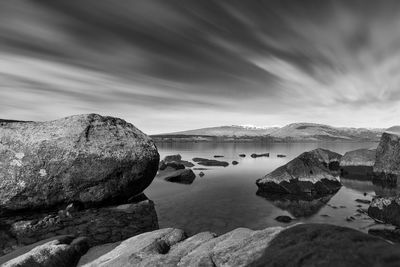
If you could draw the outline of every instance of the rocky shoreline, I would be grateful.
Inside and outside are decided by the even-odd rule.
[[[166,156],[160,163],[156,146],[151,139],[132,125],[120,119],[92,114],[69,117],[51,122],[30,122],[0,121],[0,236],[2,240],[0,248],[0,265],[5,266],[210,266],[361,266],[396,266],[400,265],[399,245],[393,245],[380,238],[348,228],[323,224],[298,224],[288,227],[273,227],[255,231],[243,227],[218,236],[211,232],[202,232],[189,237],[183,230],[172,228],[159,229],[155,204],[142,193],[156,177],[164,181],[191,184],[196,177],[191,168],[196,164],[224,169],[229,162],[203,158],[192,158],[193,162],[185,160],[179,155]],[[293,214],[295,218],[288,216],[277,216],[277,220],[288,222],[299,217],[311,216],[328,203],[330,199],[341,187],[340,174],[353,172],[355,168],[366,176],[365,168],[381,180],[392,183],[399,173],[400,140],[396,131],[384,132],[377,151],[366,149],[347,152],[344,156],[326,149],[317,149],[303,153],[286,164],[257,180],[257,194],[270,200],[274,205]],[[388,223],[400,228],[400,202],[397,196],[377,196],[373,198],[367,209],[361,211],[378,222]],[[371,230],[371,234],[378,235],[394,242],[400,239],[396,229]],[[238,154],[238,158],[244,158],[245,154]],[[232,166],[240,163],[234,159]]]

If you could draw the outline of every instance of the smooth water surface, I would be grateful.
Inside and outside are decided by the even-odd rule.
[[[192,184],[186,185],[168,182],[155,178],[152,184],[145,192],[148,197],[155,202],[160,228],[171,227],[184,229],[187,233],[192,234],[202,231],[212,231],[220,234],[239,227],[245,227],[253,229],[261,229],[272,226],[285,225],[274,220],[279,215],[303,215],[293,222],[311,222],[328,223],[346,226],[366,231],[375,222],[365,215],[356,215],[359,208],[367,208],[368,205],[357,203],[355,199],[370,199],[378,192],[383,190],[368,181],[341,179],[344,186],[334,195],[321,201],[307,202],[271,201],[256,195],[257,189],[255,181],[276,168],[286,163],[303,152],[322,147],[342,154],[355,149],[376,147],[378,143],[352,143],[277,143],[271,144],[249,143],[169,143],[157,144],[161,159],[167,155],[181,154],[183,159],[191,161],[193,157],[203,157],[212,159],[214,155],[225,155],[218,159],[230,162],[229,167],[205,167],[205,177],[199,177],[200,170],[194,170],[196,178]],[[249,154],[269,152],[271,157],[251,158]],[[352,215],[356,220],[349,222],[345,219]],[[287,158],[278,158],[276,154],[286,154]],[[230,163],[235,160],[240,163],[234,166]],[[238,156],[242,153],[246,154],[245,159]],[[391,194],[389,189],[385,194]]]

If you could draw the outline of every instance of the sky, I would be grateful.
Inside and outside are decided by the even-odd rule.
[[[272,0],[157,0],[69,0],[26,0],[0,1],[0,118],[44,121],[82,113],[96,113],[123,118],[148,134],[152,134],[223,125],[283,126],[295,122],[314,122],[336,126],[384,128],[399,124],[400,104],[400,1],[350,0],[304,0],[300,1]]]

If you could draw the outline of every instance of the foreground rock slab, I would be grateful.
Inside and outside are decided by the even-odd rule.
[[[335,193],[340,189],[341,184],[335,172],[338,168],[341,156],[337,153],[322,149],[316,149],[302,154],[291,161],[268,174],[263,178],[257,180],[256,183],[260,192],[275,194],[285,194],[298,195],[303,197],[307,196],[311,198],[317,198],[326,195]]]
[[[267,228],[263,230],[254,231],[244,228],[239,228],[220,236],[207,232],[200,233],[188,238],[182,230],[169,228],[159,230],[139,235],[124,241],[106,254],[100,256],[90,250],[83,258],[85,266],[229,266],[381,266],[396,266],[400,264],[399,246],[390,244],[383,240],[352,229],[330,225],[320,224],[304,224],[286,228],[279,227]]]
[[[381,180],[389,184],[397,184],[397,179],[400,175],[400,126],[390,128],[383,133],[379,144],[376,151],[376,161],[373,168],[375,175],[374,179]]]
[[[89,246],[87,238],[76,238],[76,239],[72,236],[67,236],[46,243],[42,245],[36,247],[31,250],[30,251],[2,264],[1,266],[6,267],[31,267],[35,266],[52,267],[66,267],[75,266],[78,262],[81,256],[85,254],[89,248]]]
[[[156,147],[151,139],[131,124],[121,119],[110,117],[105,117],[95,114],[73,116],[49,122],[0,122],[0,214],[30,209],[45,209],[77,201],[88,207],[103,204],[120,203],[141,192],[151,183],[157,171],[159,158]]]

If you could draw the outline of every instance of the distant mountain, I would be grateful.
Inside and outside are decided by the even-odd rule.
[[[151,136],[155,139],[161,141],[212,141],[217,139],[224,141],[253,141],[256,139],[273,142],[301,142],[324,141],[379,141],[381,135],[384,131],[384,129],[334,127],[327,125],[311,123],[295,123],[280,127],[267,127],[231,126],[225,126],[205,128],[171,133]]]
[[[278,127],[261,127],[243,126],[234,125],[230,126],[226,126],[214,127],[204,128],[192,130],[178,132],[167,134],[168,135],[187,135],[194,136],[192,135],[202,136],[206,136],[229,137],[254,137],[265,136],[280,128]]]

